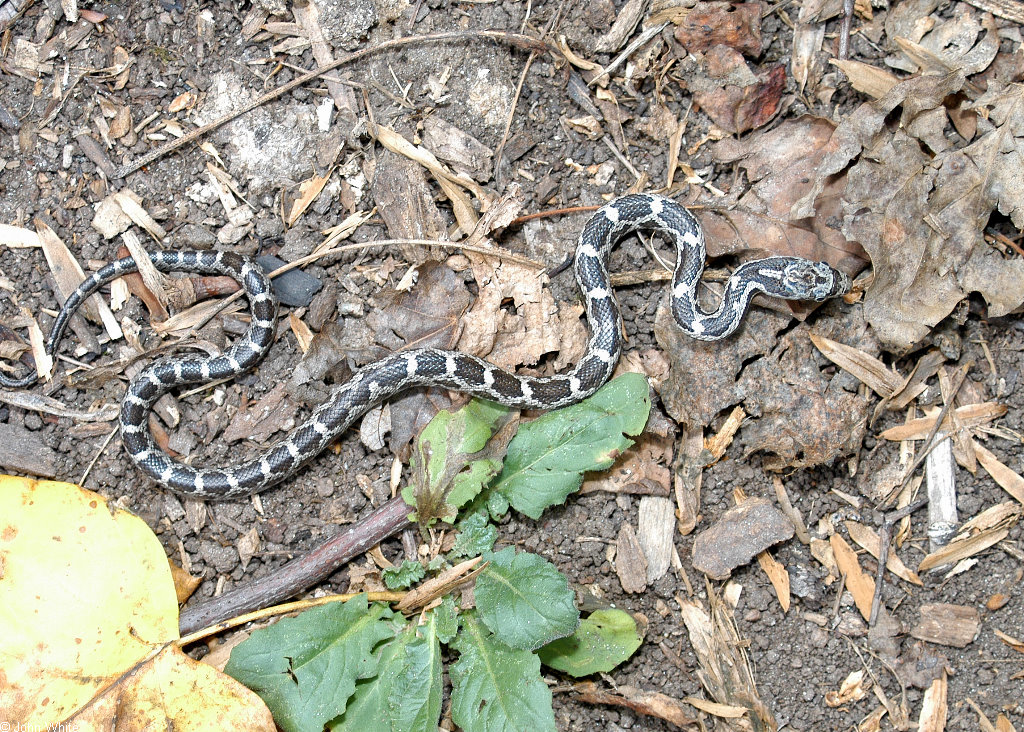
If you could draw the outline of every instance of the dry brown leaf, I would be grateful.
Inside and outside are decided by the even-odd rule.
[[[875,583],[872,577],[865,573],[860,566],[856,554],[850,545],[837,533],[833,533],[829,540],[838,569],[845,576],[846,588],[852,593],[856,605],[864,620],[870,619],[872,601],[875,589]]]
[[[680,701],[661,693],[643,690],[627,685],[616,685],[616,692],[601,691],[593,682],[581,682],[572,686],[580,700],[587,703],[621,706],[638,713],[663,719],[679,727],[688,727],[696,723],[696,719],[687,713]]]
[[[865,293],[864,314],[883,343],[892,351],[907,351],[972,291],[978,291],[989,303],[989,316],[1003,316],[1024,302],[1024,259],[1006,259],[983,240],[984,224],[995,209],[1010,217],[1018,228],[1024,227],[1024,168],[1018,163],[1024,143],[1015,131],[1022,129],[1024,86],[995,84],[972,106],[979,111],[979,133],[970,144],[957,150],[948,137],[945,102],[966,84],[962,72],[947,74],[915,77],[898,83],[881,99],[863,104],[836,128],[824,154],[810,175],[806,193],[794,208],[794,216],[818,214],[817,201],[826,188],[835,191],[844,236],[861,243],[870,255],[875,277]],[[837,175],[845,172],[846,178],[837,191]]]
[[[557,366],[575,362],[582,356],[586,340],[586,329],[579,317],[579,310],[569,307],[563,315],[546,285],[548,279],[529,267],[513,262],[499,260],[472,252],[465,252],[472,263],[474,275],[480,289],[475,302],[464,320],[465,329],[458,343],[458,350],[482,357],[501,367],[513,369],[520,365],[533,366],[547,353],[559,353]],[[509,312],[502,304],[512,301],[516,312]]]
[[[787,613],[790,606],[790,585],[789,574],[783,565],[779,562],[766,551],[757,554],[758,563],[771,582],[783,612]]]
[[[819,78],[821,74],[820,54],[825,36],[825,23],[819,22],[808,22],[802,7],[799,20],[793,32],[793,38],[790,68],[792,76],[797,81],[799,93],[803,94],[807,84],[813,74],[815,78]]]
[[[804,328],[796,328],[777,339],[776,334],[784,328],[788,318],[771,311],[754,307],[748,312],[740,329],[727,340],[713,343],[698,342],[685,336],[676,325],[665,302],[658,307],[654,332],[658,343],[671,360],[670,373],[657,388],[670,417],[689,426],[709,425],[721,411],[741,403],[746,413],[759,415],[759,419],[745,424],[747,451],[764,450],[779,456],[769,461],[770,469],[811,465],[845,454],[859,444],[866,429],[867,397],[829,386],[829,376],[820,370],[807,368],[818,356]],[[820,319],[815,328],[824,332],[842,329],[848,334],[851,329],[848,322]]]
[[[173,561],[169,560],[168,561],[178,603],[182,604],[188,600],[204,579],[202,576],[196,576],[191,574]]]
[[[880,552],[879,536],[873,529],[857,522],[848,520],[844,523],[852,540],[878,560]],[[908,568],[891,548],[886,563],[886,568],[898,577],[918,586],[923,586],[921,579],[917,574]]]
[[[1019,503],[1005,502],[991,507],[962,525],[957,535],[950,543],[938,550],[927,555],[920,563],[917,571],[922,572],[938,567],[957,562],[987,549],[1005,538],[1009,532],[1009,528],[1016,523],[1024,512],[1024,508]]]
[[[48,225],[37,219],[35,225],[47,262],[54,277],[62,303],[85,279],[84,271],[63,241]],[[81,310],[95,320],[102,323],[111,340],[121,339],[123,333],[112,312],[97,293],[84,302]]]
[[[877,99],[885,95],[899,81],[899,77],[887,70],[876,66],[849,59],[830,59],[829,63],[839,68],[846,75],[854,89]]]
[[[672,452],[672,439],[645,433],[627,449],[610,470],[594,473],[588,473],[580,490],[581,494],[603,491],[639,495],[669,496],[672,473],[668,466]]]
[[[258,444],[264,443],[278,431],[289,431],[295,424],[299,405],[288,396],[286,383],[282,382],[277,384],[268,392],[255,401],[250,402],[243,408],[234,413],[221,435],[223,441],[229,443],[241,440],[251,440]]]
[[[872,686],[871,678],[867,678],[863,670],[850,673],[843,681],[839,690],[825,692],[825,702],[830,707],[839,707],[866,698],[868,689]]]
[[[303,354],[307,352],[314,335],[313,331],[309,327],[302,319],[296,316],[294,312],[289,312],[288,319],[289,326]]]
[[[904,377],[878,359],[859,349],[837,342],[812,332],[810,337],[815,346],[831,361],[850,373],[881,397],[888,398],[904,383]]]
[[[299,196],[292,203],[284,220],[287,227],[291,228],[319,195],[329,180],[334,169],[330,169],[325,176],[319,176],[315,174],[299,184]]]
[[[469,133],[450,123],[437,115],[430,115],[423,122],[422,144],[441,160],[451,165],[455,170],[470,176],[473,180],[487,182],[492,176],[492,151]]]
[[[957,408],[945,417],[942,428],[946,433],[952,433],[959,427],[968,429],[986,424],[1005,415],[1007,411],[1007,405],[994,402],[988,402],[979,404],[972,404]],[[882,432],[879,436],[890,441],[917,440],[926,439],[934,429],[937,415],[940,410],[936,408],[933,415],[911,420]]]
[[[761,53],[761,5],[753,3],[702,2],[695,4],[689,11],[673,20],[677,27],[674,32],[675,39],[690,52],[703,52],[718,46],[737,50],[748,56],[755,57]]]
[[[1006,492],[1020,503],[1024,505],[1024,478],[998,460],[994,454],[981,444],[976,441],[972,441],[974,451],[979,463]]]
[[[717,143],[712,151],[717,162],[736,164],[746,171],[751,186],[737,202],[737,206],[727,212],[706,212],[700,217],[706,232],[712,257],[751,249],[759,255],[772,254],[798,256],[826,262],[853,275],[862,267],[865,259],[859,244],[848,240],[825,222],[829,216],[841,215],[835,191],[841,190],[841,181],[833,181],[810,214],[794,212],[794,207],[804,195],[812,191],[814,173],[821,159],[828,154],[827,144],[834,133],[834,125],[826,119],[807,117],[785,122],[768,131],[755,133],[741,140],[728,138]]]
[[[467,176],[454,174],[448,171],[431,152],[420,146],[414,145],[392,129],[376,124],[371,131],[375,138],[386,148],[420,164],[432,174],[452,204],[456,219],[465,234],[474,230],[478,215],[464,189],[469,190],[485,207],[492,199],[481,186]]]
[[[994,17],[982,13],[980,23],[974,9],[966,5],[958,8],[953,18],[943,18],[941,23],[931,23],[930,32],[920,38],[920,42],[896,35],[892,37],[903,53],[903,59],[893,55],[887,61],[892,67],[911,73],[947,74],[956,69],[968,77],[985,70],[993,61],[999,48],[999,42]]]

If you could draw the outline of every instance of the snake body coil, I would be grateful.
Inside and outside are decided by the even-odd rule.
[[[232,377],[254,368],[265,357],[274,339],[278,305],[269,280],[256,262],[233,253],[189,251],[152,253],[149,257],[158,270],[228,275],[241,283],[250,299],[251,323],[244,336],[219,356],[171,358],[150,364],[131,381],[120,407],[122,442],[133,461],[154,480],[180,494],[197,498],[227,499],[261,491],[289,477],[326,448],[370,407],[408,388],[421,385],[440,386],[519,408],[552,409],[578,402],[592,394],[609,379],[621,351],[620,318],[605,268],[609,251],[627,233],[642,229],[659,230],[673,239],[678,252],[672,287],[672,312],[681,329],[698,340],[716,340],[728,336],[738,326],[755,292],[788,299],[822,301],[849,291],[849,277],[823,263],[790,257],[771,257],[740,265],[727,282],[719,309],[708,314],[697,305],[696,292],[706,257],[702,228],[686,209],[669,199],[654,195],[640,194],[623,197],[599,209],[580,234],[574,261],[577,281],[585,302],[591,333],[585,355],[569,373],[541,378],[517,376],[464,353],[432,349],[398,352],[360,369],[301,425],[254,460],[221,469],[199,469],[174,460],[157,446],[148,430],[148,414],[157,399],[176,387]],[[114,261],[85,280],[65,302],[46,343],[47,353],[54,354],[74,311],[103,285],[138,268],[132,257]],[[16,381],[0,373],[0,386],[24,387],[36,382],[35,373]]]

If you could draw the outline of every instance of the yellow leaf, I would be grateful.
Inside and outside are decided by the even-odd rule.
[[[0,707],[9,719],[17,719],[27,728],[51,728],[73,718],[79,729],[112,729],[129,710],[134,716],[130,728],[213,729],[197,715],[215,708],[220,723],[230,728],[273,730],[271,717],[258,697],[225,676],[219,685],[209,675],[218,673],[189,659],[170,643],[178,638],[177,600],[166,556],[158,540],[142,520],[125,511],[112,509],[101,496],[71,484],[0,475],[0,628]]]

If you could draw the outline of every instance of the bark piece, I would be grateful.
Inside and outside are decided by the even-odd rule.
[[[39,435],[19,426],[0,422],[0,444],[3,448],[0,452],[0,465],[7,469],[45,478],[55,478],[56,453],[45,444]]]
[[[794,535],[794,528],[785,515],[764,498],[752,498],[729,510],[712,526],[698,535],[695,540],[693,550],[693,566],[713,579],[722,580],[728,578],[733,568],[746,564],[758,554],[776,543],[789,539]]]

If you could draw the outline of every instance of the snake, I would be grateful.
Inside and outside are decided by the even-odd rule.
[[[702,225],[683,205],[658,194],[631,194],[601,206],[583,228],[572,261],[590,329],[586,352],[566,373],[541,377],[517,375],[466,353],[430,348],[397,351],[355,371],[349,380],[337,386],[303,423],[252,459],[222,468],[194,467],[175,459],[156,444],[148,426],[148,414],[159,397],[175,388],[233,378],[257,367],[275,340],[278,302],[267,274],[253,259],[229,251],[154,251],[147,256],[158,271],[232,276],[248,296],[251,318],[245,334],[218,355],[167,357],[147,365],[130,382],[120,405],[119,418],[122,443],[133,463],[154,481],[179,495],[199,499],[231,499],[262,491],[295,475],[372,407],[405,390],[421,386],[442,387],[518,409],[551,410],[580,402],[595,393],[610,377],[623,348],[621,317],[611,288],[607,266],[610,249],[629,233],[642,230],[660,232],[674,243],[677,253],[671,286],[671,310],[678,328],[696,340],[721,340],[737,330],[756,292],[789,300],[823,301],[847,293],[851,284],[848,275],[824,263],[792,256],[772,256],[739,264],[726,282],[717,309],[705,311],[698,302],[697,292],[707,255]],[[64,302],[45,343],[46,353],[54,356],[73,313],[104,285],[139,268],[134,258],[126,257],[107,264],[83,281]],[[15,379],[0,371],[0,386],[22,388],[35,384],[36,373]]]

